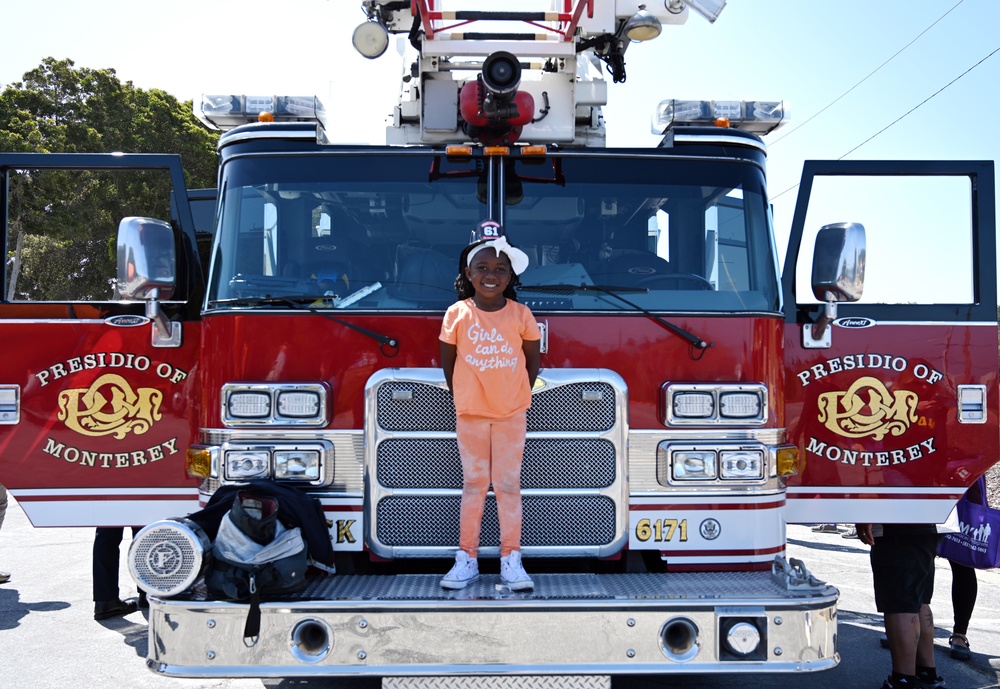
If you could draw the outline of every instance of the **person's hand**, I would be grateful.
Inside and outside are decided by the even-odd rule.
[[[872,524],[856,524],[857,535],[860,541],[870,546],[874,544],[872,533]]]

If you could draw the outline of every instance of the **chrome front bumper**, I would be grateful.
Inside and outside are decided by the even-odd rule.
[[[244,640],[243,633],[249,605],[224,602],[150,598],[148,667],[154,672],[176,677],[270,677],[359,676],[403,677],[513,675],[601,675],[726,672],[796,672],[829,669],[837,664],[837,588],[813,580],[811,585],[790,586],[765,571],[655,574],[534,574],[535,591],[514,593],[502,585],[498,575],[486,575],[463,591],[443,592],[437,575],[373,576],[332,576],[313,579],[302,594],[276,602],[263,602],[260,637]]]

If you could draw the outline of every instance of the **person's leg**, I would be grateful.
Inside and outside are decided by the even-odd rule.
[[[933,593],[933,578],[936,537],[933,533],[910,533],[900,530],[887,531],[882,537],[875,538],[871,550],[871,559],[876,607],[884,615],[886,635],[891,656],[892,674],[887,686],[906,685],[907,681],[915,683],[920,672],[926,677],[935,676],[933,654],[933,622],[928,603]]]
[[[522,502],[520,489],[521,469],[525,444],[526,414],[520,413],[511,418],[495,421],[491,426],[491,437],[492,459],[491,479],[496,498],[500,535],[501,557],[509,556],[511,552],[520,550],[522,525]]]
[[[921,630],[920,613],[908,613],[884,613],[884,620],[886,635],[889,640],[889,647],[891,658],[892,672],[900,676],[915,677],[918,653],[918,642]]]
[[[916,650],[916,666],[933,671],[935,667],[934,644],[934,626],[933,615],[929,604],[923,604],[918,615],[918,636]]]
[[[92,563],[93,581],[93,601],[98,602],[119,601],[119,577],[120,555],[119,551],[124,529],[120,527],[98,527],[96,531],[93,547]]]
[[[965,638],[977,598],[978,592],[978,583],[975,569],[959,564],[949,560],[953,576],[951,594],[954,613],[954,623],[953,634]]]
[[[954,613],[954,626],[949,642],[952,657],[961,660],[967,660],[971,658],[970,646],[967,635],[968,628],[975,605],[978,593],[978,583],[975,569],[954,562],[949,560],[953,575],[951,595]]]
[[[477,558],[480,541],[482,520],[490,479],[490,436],[488,420],[476,417],[458,416],[456,424],[456,431],[458,446],[463,468],[463,488],[461,502],[460,535],[459,547],[473,559]]]

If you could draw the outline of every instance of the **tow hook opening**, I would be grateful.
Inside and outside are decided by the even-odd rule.
[[[297,660],[307,663],[317,663],[328,656],[333,646],[333,634],[331,628],[322,620],[315,618],[306,618],[298,622],[291,631],[290,646],[292,654]]]
[[[699,631],[694,622],[687,618],[679,617],[668,620],[661,629],[660,633],[661,647],[666,657],[676,662],[685,662],[694,658],[699,650],[698,637]]]

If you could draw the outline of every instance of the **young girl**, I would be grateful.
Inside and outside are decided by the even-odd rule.
[[[529,308],[516,302],[517,277],[528,265],[528,256],[508,243],[498,222],[486,221],[478,226],[478,236],[487,238],[469,245],[461,252],[456,289],[459,299],[445,314],[440,334],[442,367],[449,388],[455,397],[457,440],[463,468],[463,487],[460,522],[460,541],[455,564],[441,582],[443,589],[461,589],[480,578],[477,562],[481,525],[488,489],[491,482],[496,496],[500,533],[502,581],[514,591],[532,589],[534,584],[523,568],[520,555],[522,508],[520,492],[520,473],[526,433],[526,415],[540,362],[540,332]]]

